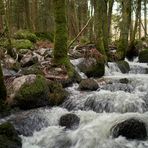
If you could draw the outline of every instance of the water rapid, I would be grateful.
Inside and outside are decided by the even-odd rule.
[[[130,70],[129,74],[122,74],[118,66],[114,63],[109,63],[109,67],[106,66],[105,71],[105,76],[100,80],[95,80],[98,82],[99,88],[97,91],[81,91],[78,89],[79,85],[74,83],[73,86],[66,88],[69,92],[70,96],[62,105],[58,107],[48,108],[41,108],[30,111],[24,112],[23,115],[27,118],[25,124],[23,121],[22,126],[16,126],[20,132],[25,133],[26,130],[26,134],[22,134],[21,136],[23,144],[23,148],[148,148],[148,140],[142,141],[132,140],[128,140],[121,136],[117,138],[112,138],[111,129],[114,125],[125,120],[130,118],[134,118],[139,119],[145,123],[147,132],[148,134],[148,69],[148,65],[145,63],[129,62]],[[64,128],[58,125],[60,117],[67,113],[75,113],[80,119],[80,123],[79,127],[75,130],[64,130]],[[85,74],[81,73],[77,67],[77,64],[83,59],[78,59],[72,61],[76,69],[83,78],[86,78]],[[14,115],[6,120],[12,120],[19,116],[18,114]],[[122,80],[128,80],[128,83],[123,83]],[[29,132],[29,129],[32,129],[32,133]],[[2,119],[0,122],[4,122]],[[22,116],[22,113],[19,114]]]

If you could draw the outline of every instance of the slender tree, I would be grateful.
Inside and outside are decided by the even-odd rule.
[[[122,0],[121,4],[122,6],[122,17],[120,36],[120,43],[118,49],[118,53],[119,59],[124,59],[128,48],[128,39],[130,27],[131,19],[131,2],[133,1],[129,0]]]
[[[68,37],[67,21],[66,18],[66,0],[54,0],[54,9],[55,25],[55,37],[54,54],[54,61],[56,65],[64,65],[67,70],[69,75],[71,75],[73,73],[72,70],[69,58],[68,57],[67,41]]]

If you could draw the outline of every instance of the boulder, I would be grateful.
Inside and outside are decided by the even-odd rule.
[[[13,99],[13,104],[21,109],[28,109],[35,108],[43,106],[46,106],[48,103],[48,91],[49,89],[46,80],[43,76],[39,75],[27,75],[25,76],[24,76],[17,78],[13,81],[13,90],[15,93]]]
[[[112,135],[115,139],[116,138],[120,136],[126,137],[127,139],[138,140],[145,140],[147,137],[147,132],[145,123],[141,121],[138,119],[131,118],[119,123],[112,128]]]
[[[61,84],[57,82],[53,81],[49,81],[48,84],[49,90],[49,94],[48,94],[50,105],[54,106],[55,105],[59,105],[63,103],[65,99],[67,99],[69,95],[67,91],[64,89],[63,88]]]
[[[80,118],[76,115],[72,113],[67,113],[69,114],[66,114],[62,116],[61,117],[59,121],[59,125],[65,127],[65,129],[71,129],[71,130],[75,129],[79,126],[80,120]]]
[[[88,58],[84,59],[79,65],[78,63],[78,68],[79,68],[81,72],[85,73],[87,77],[98,77],[98,78],[103,76],[105,72],[105,65],[104,63],[100,61],[100,62],[98,61],[94,58]]]
[[[32,65],[38,62],[38,60],[37,56],[35,56],[30,53],[29,53],[25,55],[24,55],[20,62],[22,67],[27,67]]]
[[[98,84],[95,80],[91,79],[85,79],[81,81],[79,85],[79,89],[82,90],[89,90],[94,91],[98,89],[99,88]]]
[[[123,74],[124,73],[129,73],[130,69],[130,67],[128,63],[129,62],[123,61],[119,61],[118,60],[117,65]]]
[[[142,63],[148,63],[148,50],[146,49],[142,51],[139,53],[139,62]]]
[[[16,131],[12,125],[13,124],[6,122],[8,123],[1,124],[0,127],[0,147],[3,148],[21,148],[22,146],[21,139],[18,135]]]

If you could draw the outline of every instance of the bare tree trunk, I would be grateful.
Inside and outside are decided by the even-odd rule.
[[[145,25],[145,31],[144,29],[145,33],[145,38],[147,35],[147,6],[148,0],[144,0],[144,25],[145,23],[144,27]]]
[[[113,8],[114,0],[109,0],[109,4],[108,13],[108,32],[109,40],[111,37],[111,24],[112,16],[112,12]]]
[[[122,21],[120,35],[120,43],[118,49],[118,53],[119,59],[124,59],[127,51],[128,45],[128,39],[130,26],[131,18],[131,0],[122,0]]]

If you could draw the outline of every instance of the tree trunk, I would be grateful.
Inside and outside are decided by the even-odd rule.
[[[106,55],[105,51],[109,50],[108,49],[108,26],[107,11],[107,4],[105,0],[98,0],[96,1],[95,12],[95,28],[97,33],[96,38],[96,45],[98,50],[104,55]]]
[[[112,12],[113,8],[114,0],[109,0],[109,4],[108,13],[108,34],[109,40],[111,37],[111,24],[112,16]]]
[[[67,41],[68,37],[67,21],[66,18],[66,0],[54,0],[54,9],[55,25],[55,37],[54,54],[54,61],[57,66],[60,65],[64,65],[67,70],[69,75],[71,75],[74,73],[70,70],[72,69],[71,66],[70,61],[68,57]]]
[[[145,23],[144,27],[145,25],[145,31],[144,29],[145,33],[145,38],[147,35],[147,6],[148,0],[144,0],[144,25]]]
[[[25,13],[27,26],[27,29],[31,30],[32,28],[30,16],[31,16],[30,13],[30,11],[29,0],[24,0]]]
[[[131,20],[131,0],[122,0],[122,19],[120,33],[120,43],[118,47],[118,58],[120,59],[124,59],[127,51],[128,45],[128,39],[130,26]]]

